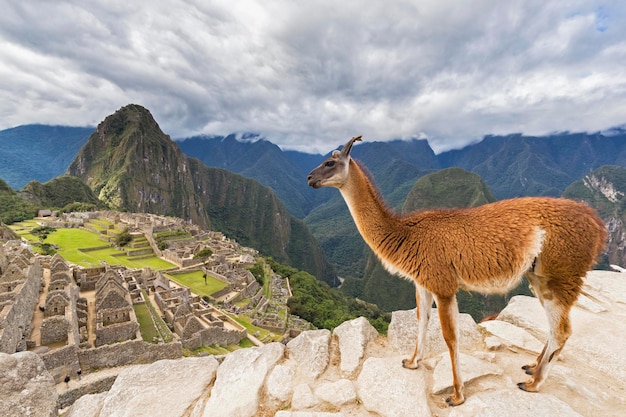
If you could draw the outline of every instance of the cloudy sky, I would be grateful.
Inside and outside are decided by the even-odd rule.
[[[487,134],[543,134],[560,131],[596,131],[626,124],[626,1],[488,0],[364,0],[360,1],[252,0],[152,0],[148,3],[124,0],[0,0],[0,130],[29,123],[93,126],[124,105],[135,102],[149,109],[165,133],[177,138],[199,134],[255,132],[286,149],[326,153],[359,133],[367,140],[426,137],[437,152],[473,143]]]

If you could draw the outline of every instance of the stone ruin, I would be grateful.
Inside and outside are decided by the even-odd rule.
[[[42,280],[42,267],[34,255],[16,241],[12,241],[0,247],[0,352],[11,353],[26,350],[28,337],[32,328],[31,324],[35,306],[37,302]]]
[[[156,303],[163,313],[166,322],[181,341],[184,347],[192,350],[204,346],[237,344],[248,335],[246,329],[216,309],[210,306],[197,296],[193,297],[187,287],[171,287],[167,278],[161,277],[158,281],[154,296]]]
[[[96,334],[95,347],[113,343],[140,338],[139,327],[135,313],[133,309],[133,305],[128,285],[120,273],[112,269],[108,269],[96,283],[95,298],[96,296]]]

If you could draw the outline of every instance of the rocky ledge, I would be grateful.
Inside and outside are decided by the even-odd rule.
[[[332,331],[324,330],[306,331],[286,345],[277,343],[235,351],[219,359],[211,356],[159,361],[149,365],[132,366],[119,371],[110,389],[101,393],[83,395],[62,412],[65,417],[160,416],[185,417],[317,417],[512,416],[623,416],[626,403],[626,274],[601,271],[589,272],[582,297],[572,312],[573,334],[539,394],[519,391],[515,383],[527,379],[520,366],[532,361],[542,348],[547,332],[546,317],[536,298],[515,296],[495,320],[477,324],[467,314],[461,317],[461,360],[467,400],[463,405],[451,409],[445,405],[444,398],[451,389],[450,363],[435,313],[429,325],[426,358],[418,370],[402,369],[401,359],[413,351],[417,328],[415,310],[394,312],[387,337],[381,337],[363,317],[344,323]],[[55,385],[35,353],[26,352],[0,356],[0,415],[56,416],[60,395],[67,395],[65,384]]]

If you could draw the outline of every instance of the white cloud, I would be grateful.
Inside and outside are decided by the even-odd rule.
[[[141,5],[126,1],[18,1],[0,0],[0,129],[28,123],[83,125],[97,123],[126,103],[139,103],[150,110],[164,131],[174,137],[205,133],[255,132],[286,148],[326,153],[354,134],[363,134],[366,140],[383,140],[426,135],[435,150],[440,151],[475,141],[484,135],[516,132],[543,134],[555,131],[600,130],[626,122],[626,4],[618,1],[512,1],[480,0],[469,2],[430,0],[315,2],[281,0],[221,2],[158,0]]]

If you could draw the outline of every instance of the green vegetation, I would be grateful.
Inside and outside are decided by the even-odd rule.
[[[155,256],[141,257],[140,259],[127,256],[125,251],[111,247],[109,241],[103,240],[102,235],[85,229],[73,228],[61,228],[49,234],[45,242],[57,248],[57,253],[69,262],[88,267],[98,266],[103,261],[111,265],[121,265],[129,268],[138,269],[145,267],[149,267],[155,270],[167,270],[176,266]],[[10,226],[18,235],[27,239],[32,245],[37,245],[39,239],[29,231],[38,224],[32,220],[27,222],[17,223]]]
[[[64,175],[55,178],[43,184],[37,181],[31,181],[24,187],[23,192],[31,197],[32,200],[39,201],[42,206],[52,208],[62,208],[77,203],[81,203],[88,204],[92,206],[102,206],[98,199],[89,186],[80,179],[72,176]]]
[[[195,254],[194,253],[193,259],[208,257],[210,257],[213,253],[213,251],[209,248],[203,248]]]
[[[267,262],[276,273],[289,278],[293,295],[287,302],[290,313],[298,316],[308,321],[317,327],[331,330],[345,321],[364,316],[376,328],[379,333],[386,334],[391,317],[390,313],[384,313],[375,305],[344,295],[340,291],[317,279],[309,273],[301,271],[289,266],[280,264],[271,258],[266,258]]]
[[[191,291],[196,294],[202,296],[209,296],[214,293],[221,290],[227,286],[227,284],[209,275],[206,276],[206,284],[202,270],[178,274],[166,274],[167,277],[180,284],[190,288]]]
[[[238,345],[234,345],[220,346],[217,345],[205,346],[192,350],[187,349],[183,347],[183,356],[187,357],[191,356],[195,356],[201,352],[205,352],[211,355],[225,355],[233,351],[243,348],[247,348],[256,346],[247,338],[243,338]]]
[[[159,337],[159,333],[158,333],[153,321],[152,316],[148,308],[145,304],[135,304],[133,307],[140,327],[140,331],[142,336],[142,339],[147,342],[152,343]]]
[[[128,229],[129,228],[126,228],[120,232],[115,238],[115,244],[119,247],[124,247],[128,245],[131,241],[132,237]]]
[[[143,297],[146,302],[144,305],[149,315],[152,322],[152,326],[153,330],[148,330],[156,333],[157,337],[161,340],[166,343],[172,341],[173,337],[171,332],[165,323],[158,314],[156,310],[152,304],[148,295],[146,291],[142,290]],[[147,317],[144,311],[140,312],[143,315],[144,325],[149,326],[147,323]],[[144,340],[153,343],[154,339],[150,338],[148,341],[144,335],[143,337],[143,327],[142,329],[142,336]]]
[[[8,186],[6,182],[0,179],[0,207],[2,208],[0,211],[0,221],[8,225],[18,222],[34,218],[40,208],[39,206],[25,199]]]

